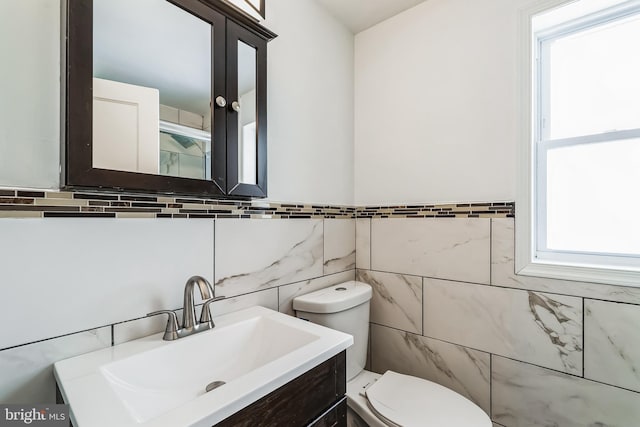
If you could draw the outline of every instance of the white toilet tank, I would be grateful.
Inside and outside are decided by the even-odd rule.
[[[352,335],[355,343],[347,351],[347,381],[349,381],[364,369],[366,361],[369,326],[369,309],[372,290],[370,285],[356,281],[349,281],[294,298],[293,305],[297,317]]]

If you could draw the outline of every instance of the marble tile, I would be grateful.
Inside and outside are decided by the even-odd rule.
[[[582,375],[582,299],[578,298],[488,286],[430,279],[424,279],[424,335],[488,352],[524,361],[538,365],[578,375]]]
[[[363,269],[371,269],[371,250],[370,246],[371,228],[371,218],[356,218],[356,268]]]
[[[258,305],[278,312],[278,288],[272,288],[261,291],[234,297],[232,297],[212,303],[211,312],[214,319],[218,316]]]
[[[640,306],[592,300],[585,300],[585,378],[595,380],[640,392]]]
[[[552,279],[520,275],[515,274],[514,255],[514,220],[510,218],[493,218],[492,223],[492,254],[491,261],[492,281],[493,285],[555,293],[621,302],[640,304],[640,287],[628,287],[591,283]]]
[[[478,283],[490,283],[490,219],[398,219],[393,219],[372,219],[371,244],[371,269],[375,270]]]
[[[370,321],[374,323],[420,334],[422,333],[422,277],[362,270],[356,270],[356,280],[370,284],[373,292],[371,301],[370,314]]]
[[[2,281],[12,286],[0,286],[0,324],[19,323],[21,328],[6,328],[0,336],[0,349],[141,317],[152,311],[180,307],[183,297],[183,286],[189,277],[197,274],[213,281],[213,221],[173,220],[164,222],[153,219],[47,218],[43,219],[0,219],[0,258],[3,262]]]
[[[353,270],[320,277],[305,281],[279,287],[279,311],[291,315],[295,315],[292,306],[293,299],[297,296],[302,295],[327,287],[347,281],[355,280],[355,271]]]
[[[372,325],[371,332],[372,369],[380,373],[390,370],[423,378],[437,383],[449,388],[470,399],[488,413],[490,408],[490,355],[482,352],[409,333],[377,325]]]
[[[355,219],[324,219],[324,267],[323,274],[325,275],[354,269],[356,260],[355,233]]]
[[[268,219],[255,219],[247,220],[223,219],[216,221],[215,256],[215,280],[218,287],[218,293],[229,297],[322,276],[323,270],[323,219],[274,220]]]
[[[214,318],[221,315],[253,306],[257,305],[272,309],[277,311],[278,296],[278,292],[277,288],[266,289],[266,290],[228,298],[212,303],[210,310]],[[166,314],[151,317],[138,319],[114,325],[114,344],[119,344],[136,339],[164,331],[166,326],[167,320]],[[182,321],[183,311],[179,308],[176,313],[180,322]],[[196,305],[196,314],[199,318],[201,311],[201,304]]]
[[[14,403],[18,404],[55,403],[55,381],[53,373],[53,363],[68,358],[111,346],[111,326],[74,334],[0,351],[0,401],[4,404]]]
[[[164,331],[167,323],[167,315],[158,315],[156,316],[139,318],[113,325],[113,337],[114,345],[120,344]],[[183,314],[182,310],[176,310],[179,321],[181,321]]]
[[[114,344],[116,345],[120,344],[164,331],[167,323],[167,315],[158,315],[155,316],[136,319],[114,325]]]
[[[573,376],[492,355],[492,408],[493,420],[502,425],[510,427],[539,427],[544,426],[573,427],[636,427],[640,418],[640,394]]]
[[[266,307],[277,311],[278,292],[276,288],[266,289],[266,290],[238,296],[227,298],[223,300],[212,303],[211,312],[214,317],[253,306],[258,305]],[[114,325],[114,344],[120,344],[129,341],[158,333],[164,331],[167,321],[166,315],[152,316],[154,317],[136,319]],[[182,321],[183,311],[179,309],[175,310],[179,320]],[[197,304],[196,309],[196,315],[200,317],[201,304]]]

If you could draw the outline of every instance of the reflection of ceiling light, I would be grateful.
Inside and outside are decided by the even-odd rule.
[[[234,6],[252,18],[260,21],[265,18],[265,0],[224,0]]]

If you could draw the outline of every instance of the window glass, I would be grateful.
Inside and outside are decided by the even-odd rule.
[[[616,254],[640,254],[640,222],[638,218],[640,209],[640,138],[618,141],[575,145],[547,150],[547,248],[551,250]]]
[[[640,23],[640,16],[636,15],[555,39],[549,44],[548,59],[550,72],[548,91],[549,101],[549,139],[565,138],[627,129],[640,128]]]

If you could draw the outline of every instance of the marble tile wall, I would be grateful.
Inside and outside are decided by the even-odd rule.
[[[490,280],[490,219],[402,219],[398,218],[384,219],[373,218],[371,222],[371,269],[374,270],[421,276],[488,284]]]
[[[198,221],[135,219],[0,219],[0,258],[3,262],[0,313],[4,325],[20,321],[25,328],[0,335],[0,402],[45,403],[53,401],[52,362],[157,332],[165,328],[162,317],[146,318],[144,313],[163,308],[180,309],[184,280],[193,273],[207,277],[227,299],[212,305],[214,316],[257,304],[291,314],[293,297],[357,277],[373,286],[369,367],[378,372],[390,369],[431,379],[468,397],[492,416],[495,427],[546,426],[598,426],[637,427],[640,420],[640,289],[517,276],[514,272],[514,218],[384,218],[376,217],[351,219],[309,218],[282,220],[244,219],[203,219]]]
[[[380,373],[389,369],[426,378],[450,388],[471,399],[490,415],[495,427],[579,426],[640,427],[640,303],[640,288],[624,287],[519,276],[514,272],[514,218],[419,219],[381,218],[356,218],[356,277],[373,286],[371,321],[371,369]]]
[[[619,427],[636,427],[640,418],[639,394],[597,382],[497,356],[492,356],[492,411],[494,420],[503,426],[551,426],[574,427],[596,426]]]
[[[490,354],[416,334],[374,324],[371,329],[372,369],[378,372],[384,372],[390,370],[416,376],[430,380],[445,386],[459,393],[477,403],[480,407],[489,413],[490,405],[489,381],[490,377]]]
[[[355,219],[320,218],[272,219],[176,219],[169,221],[157,219],[0,218],[0,259],[2,263],[0,294],[0,322],[5,325],[20,324],[21,328],[6,328],[0,336],[0,403],[50,403],[55,401],[52,365],[55,361],[163,331],[166,323],[165,316],[145,317],[146,313],[161,309],[175,309],[181,316],[184,284],[191,275],[201,275],[216,285],[216,294],[228,297],[212,304],[213,317],[255,305],[259,305],[292,314],[291,302],[295,296],[355,278]]]

